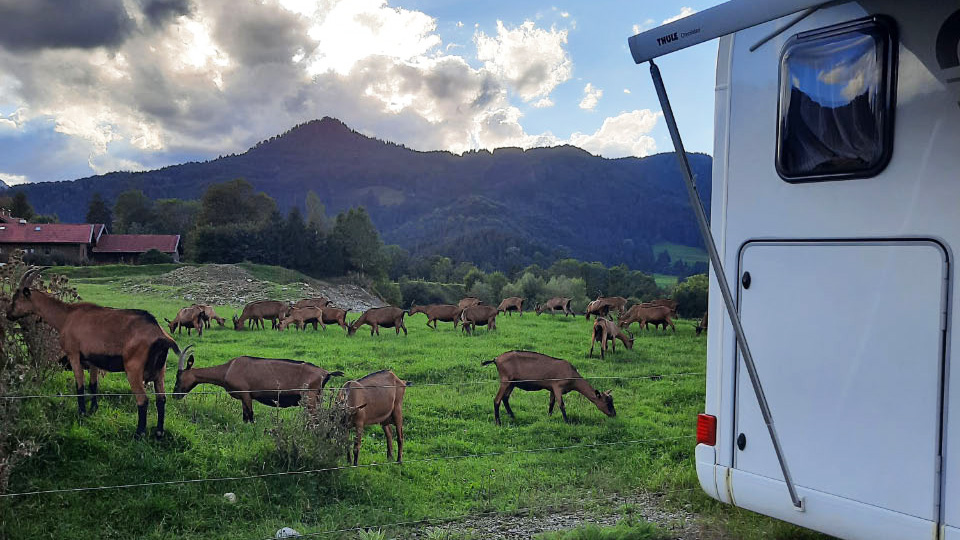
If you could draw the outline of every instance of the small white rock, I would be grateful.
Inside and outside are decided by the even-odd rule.
[[[237,497],[235,493],[231,492],[226,492],[223,496],[226,501],[231,504],[235,503],[237,501]]]
[[[276,532],[275,537],[277,539],[297,537],[301,535],[295,530],[289,527],[283,527]]]

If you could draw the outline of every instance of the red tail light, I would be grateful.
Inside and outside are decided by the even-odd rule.
[[[715,446],[716,442],[716,425],[717,421],[715,416],[706,414],[698,414],[697,431],[697,442],[711,446]]]

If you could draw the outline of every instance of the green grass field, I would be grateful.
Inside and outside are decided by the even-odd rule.
[[[664,242],[653,245],[654,257],[664,251],[668,252],[672,261],[681,260],[686,264],[693,264],[699,262],[707,262],[708,258],[707,252],[703,249],[695,247],[687,246],[667,242]]]
[[[689,490],[671,494],[671,504],[689,505],[713,529],[737,538],[806,537],[794,527],[711,501],[699,491],[693,464],[695,421],[704,401],[705,340],[694,337],[692,321],[679,321],[676,335],[653,332],[639,335],[633,350],[608,355],[606,360],[588,357],[590,325],[585,319],[528,315],[498,318],[498,330],[467,337],[444,323],[437,332],[426,327],[423,314],[407,318],[409,337],[386,331],[372,338],[366,327],[350,338],[336,326],[323,331],[239,331],[215,327],[202,336],[175,335],[180,344],[196,343],[197,366],[215,365],[241,354],[306,360],[355,378],[386,367],[415,384],[405,392],[405,464],[368,465],[385,462],[385,442],[379,426],[367,428],[358,468],[319,473],[0,499],[0,538],[269,538],[283,525],[306,533],[492,511],[509,511],[556,503],[603,513],[612,494]],[[256,404],[257,423],[242,424],[239,402],[219,392],[167,401],[167,435],[162,442],[132,440],[137,411],[132,397],[108,398],[94,415],[78,423],[75,398],[31,400],[24,407],[25,429],[48,434],[43,450],[14,471],[9,492],[255,475],[313,468],[309,462],[293,462],[278,455],[270,429],[298,414],[296,409],[277,410]],[[613,391],[618,416],[609,419],[576,393],[567,395],[568,425],[558,415],[547,417],[548,394],[516,391],[510,401],[518,417],[497,428],[493,422],[492,401],[498,387],[496,368],[479,364],[511,349],[529,349],[570,360],[585,377],[610,377],[592,381],[597,389]],[[84,300],[115,307],[147,309],[159,318],[172,316],[184,301],[121,294],[105,279],[89,272],[74,280]],[[129,392],[124,375],[111,373],[101,385],[101,392]],[[48,384],[49,393],[73,393],[72,376],[64,372]],[[167,374],[167,391],[172,390],[177,367],[171,354]],[[386,527],[390,537],[403,537],[407,528]],[[221,495],[233,491],[239,500],[231,505]],[[152,399],[147,426],[156,425]],[[317,536],[356,538],[355,532]],[[437,459],[491,453],[500,455]],[[196,391],[219,389],[201,385]],[[227,318],[233,309],[220,308]]]

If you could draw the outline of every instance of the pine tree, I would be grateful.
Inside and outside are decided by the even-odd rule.
[[[13,197],[10,210],[13,217],[25,219],[29,221],[34,215],[34,210],[28,201],[25,192],[21,191],[16,191]]]
[[[93,194],[93,196],[89,204],[88,211],[86,217],[86,222],[93,224],[104,224],[108,230],[112,230],[113,226],[112,219],[112,212],[99,192]]]

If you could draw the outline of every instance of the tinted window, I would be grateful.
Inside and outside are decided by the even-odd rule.
[[[874,176],[886,166],[892,151],[892,136],[896,42],[893,24],[886,18],[870,18],[797,35],[788,42],[781,56],[778,140],[776,163],[779,174],[788,181],[828,180]]]

